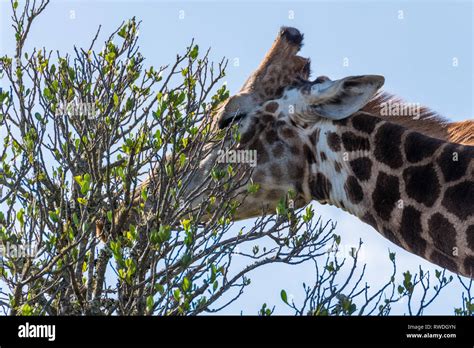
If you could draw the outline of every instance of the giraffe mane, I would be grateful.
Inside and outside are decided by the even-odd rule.
[[[398,124],[406,128],[412,129],[426,135],[436,138],[455,143],[470,145],[474,145],[474,121],[470,120],[455,122],[451,122],[446,118],[429,108],[424,106],[420,106],[419,115],[409,116],[404,116],[382,115],[383,104],[390,101],[394,104],[404,105],[404,101],[392,94],[385,92],[380,92],[372,98],[370,102],[363,107],[362,111],[375,115],[389,122]]]

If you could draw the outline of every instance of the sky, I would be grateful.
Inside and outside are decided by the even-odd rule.
[[[32,28],[27,47],[42,47],[63,52],[71,52],[74,45],[87,48],[97,29],[102,24],[102,40],[125,20],[133,16],[142,21],[139,43],[147,64],[157,67],[172,62],[178,52],[183,52],[193,37],[202,49],[211,47],[211,58],[218,62],[223,56],[230,59],[226,79],[231,95],[237,92],[246,79],[257,67],[282,25],[295,27],[305,34],[305,44],[300,54],[312,60],[312,78],[323,75],[336,79],[351,75],[378,74],[386,76],[384,90],[396,94],[407,101],[428,106],[451,120],[462,120],[474,117],[473,22],[474,14],[472,1],[316,1],[134,1],[130,0],[78,1],[53,0]],[[366,281],[375,289],[391,275],[391,264],[388,258],[388,249],[396,252],[398,269],[417,272],[419,265],[433,273],[435,267],[421,258],[407,252],[386,240],[372,228],[350,215],[333,207],[313,203],[316,214],[338,223],[336,231],[341,237],[346,251],[363,239],[363,262],[367,264]],[[296,266],[271,265],[251,273],[252,284],[238,301],[225,310],[224,314],[256,314],[264,302],[271,306],[276,305],[276,314],[292,314],[280,301],[280,290],[284,289],[295,302],[302,301],[302,283],[311,284],[314,280],[313,265],[309,263]],[[461,288],[456,279],[427,310],[425,314],[453,314],[453,307],[461,304]],[[11,54],[14,42],[12,31],[9,25],[10,5],[4,0],[0,0],[0,54]],[[394,306],[393,314],[400,314],[405,311],[406,305]],[[235,228],[252,225],[252,220],[236,223]]]

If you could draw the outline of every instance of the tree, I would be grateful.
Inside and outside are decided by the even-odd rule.
[[[450,281],[441,273],[435,275],[438,283],[428,301],[424,300],[429,290],[429,275],[421,270],[418,276],[405,273],[401,284],[397,288],[395,254],[389,254],[395,270],[383,288],[370,294],[368,286],[360,286],[365,271],[355,278],[358,250],[347,258],[353,262],[344,281],[335,281],[344,265],[337,253],[341,238],[334,233],[335,224],[316,218],[311,207],[294,211],[287,200],[281,201],[276,214],[258,218],[250,229],[236,231],[233,227],[233,215],[239,205],[235,192],[244,186],[250,196],[259,188],[247,180],[247,172],[227,164],[213,163],[211,173],[191,195],[185,190],[210,150],[224,145],[224,141],[238,142],[239,136],[236,126],[217,132],[212,116],[229,95],[225,85],[218,87],[225,74],[226,60],[214,65],[193,41],[172,64],[158,68],[146,67],[138,45],[139,22],[134,18],[123,23],[106,41],[102,50],[97,50],[100,28],[88,48],[75,47],[72,55],[37,49],[26,53],[25,43],[35,18],[45,10],[50,1],[44,0],[38,5],[27,2],[23,9],[18,8],[18,1],[12,1],[12,23],[15,31],[16,49],[13,57],[0,57],[0,73],[11,87],[0,92],[0,129],[4,137],[1,149],[0,185],[1,191],[0,237],[4,253],[0,269],[1,281],[0,305],[5,313],[16,315],[64,315],[77,314],[100,315],[193,315],[205,312],[218,312],[239,298],[250,283],[250,272],[271,263],[299,264],[313,259],[317,280],[314,286],[305,288],[307,298],[300,307],[288,299],[283,289],[280,296],[296,313],[318,315],[389,314],[392,303],[411,297],[416,287],[422,287],[423,300],[417,313],[421,313]],[[136,217],[117,233],[118,216],[125,211]],[[458,314],[472,314],[472,297],[469,292]],[[138,198],[154,197],[150,206],[132,204]],[[188,203],[204,193],[206,200],[197,207]],[[105,244],[95,235],[96,223],[105,235]],[[268,315],[274,311],[264,304],[259,314]],[[260,249],[262,240],[271,240],[271,246]],[[361,296],[365,297],[359,307],[354,302]]]

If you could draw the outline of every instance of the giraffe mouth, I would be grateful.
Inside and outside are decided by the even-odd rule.
[[[219,123],[219,128],[222,129],[227,128],[230,124],[234,123],[235,124],[237,123],[247,115],[246,113],[240,113],[230,118],[222,119]]]

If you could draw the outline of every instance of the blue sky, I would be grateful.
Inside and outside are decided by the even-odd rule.
[[[248,75],[255,69],[270,46],[281,25],[294,26],[305,34],[305,44],[300,55],[311,57],[313,76],[326,75],[334,79],[357,74],[380,74],[386,77],[385,90],[396,94],[407,101],[427,105],[452,120],[473,119],[473,46],[473,4],[469,1],[265,1],[112,1],[68,1],[54,0],[38,19],[31,33],[28,45],[71,53],[73,45],[87,47],[98,28],[102,24],[102,40],[125,19],[135,16],[142,21],[140,47],[148,65],[160,66],[173,62],[176,53],[183,51],[193,37],[202,49],[212,47],[211,57],[217,61],[224,56],[230,59],[226,80],[232,94],[238,91]],[[433,266],[419,257],[409,254],[383,238],[372,228],[344,212],[314,203],[316,213],[338,222],[337,231],[346,247],[357,245],[359,238],[363,239],[367,282],[375,287],[389,277],[392,268],[386,253],[389,248],[397,253],[398,269],[416,272],[421,264],[425,270],[434,270]],[[302,282],[309,284],[313,282],[312,263],[296,266],[272,266],[263,268],[251,274],[252,284],[239,301],[227,309],[226,313],[256,314],[262,303],[277,304],[277,313],[289,313],[278,298],[282,287],[297,301],[302,299]],[[457,282],[444,291],[426,313],[437,314],[452,314],[453,307],[460,305],[461,289]],[[0,0],[0,54],[12,54],[13,38],[9,24],[9,2]],[[403,305],[394,307],[394,313],[401,313],[404,309]],[[240,222],[235,226],[252,225],[249,221]],[[350,62],[348,66],[342,65],[345,58]]]

